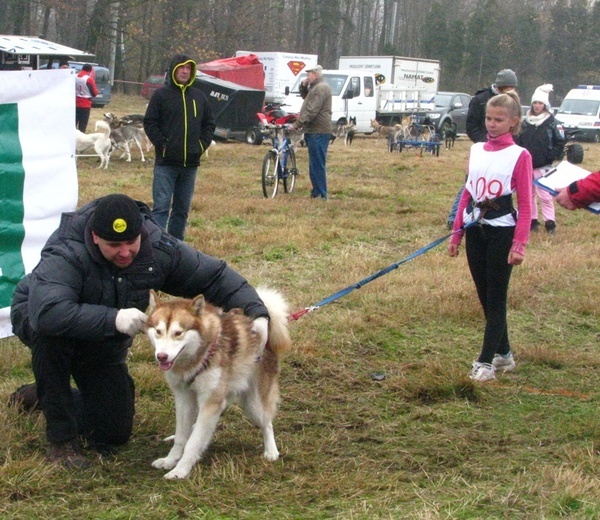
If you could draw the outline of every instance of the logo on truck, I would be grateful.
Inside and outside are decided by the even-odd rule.
[[[405,79],[416,80],[420,80],[425,83],[431,83],[435,82],[435,78],[418,74],[405,74],[404,77]]]
[[[294,60],[287,62],[287,65],[293,74],[296,76],[306,67],[306,65],[303,61],[299,61]]]

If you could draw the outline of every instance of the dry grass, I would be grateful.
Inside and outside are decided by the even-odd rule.
[[[0,408],[2,451],[0,485],[0,512],[4,518],[249,518],[380,519],[553,518],[591,519],[600,517],[598,388],[599,368],[600,220],[589,213],[559,210],[557,236],[533,235],[524,265],[515,270],[510,293],[509,323],[518,369],[485,386],[473,385],[465,376],[481,344],[482,316],[464,258],[449,259],[443,245],[343,298],[291,323],[295,347],[282,366],[282,406],[274,427],[283,458],[273,464],[261,460],[260,436],[234,408],[225,414],[210,450],[186,482],[167,482],[149,463],[168,448],[161,439],[173,432],[173,403],[145,338],[136,339],[130,363],[138,394],[135,435],[115,459],[95,460],[93,468],[82,473],[44,465],[44,424],[39,415],[28,417]],[[267,148],[235,143],[218,143],[201,166],[186,240],[203,251],[228,260],[254,284],[267,283],[284,290],[294,310],[300,310],[401,259],[444,234],[447,211],[462,180],[469,145],[464,138],[438,158],[408,150],[392,156],[374,137],[358,136],[350,149],[334,142],[329,155],[330,201],[310,201],[306,150],[297,153],[302,175],[295,194],[262,199],[259,168]],[[151,203],[152,165],[139,163],[136,151],[131,165],[113,158],[108,172],[97,170],[93,158],[79,161],[80,204],[118,190]],[[15,387],[31,379],[28,352],[14,338],[2,341],[0,397],[5,400]],[[144,111],[143,99],[116,97],[109,110],[121,114]],[[585,168],[596,169],[600,163],[600,145],[585,144]]]

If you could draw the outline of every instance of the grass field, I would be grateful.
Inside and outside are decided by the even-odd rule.
[[[149,464],[169,450],[163,438],[174,432],[174,404],[145,337],[136,338],[129,365],[137,387],[135,435],[115,458],[102,459],[90,452],[91,469],[75,471],[45,463],[44,419],[38,414],[26,416],[0,406],[1,471],[0,476],[1,518],[172,519],[600,519],[600,310],[600,219],[588,212],[557,209],[557,235],[532,234],[524,265],[514,269],[510,292],[509,327],[518,369],[486,385],[474,384],[465,377],[480,348],[484,321],[463,253],[456,259],[447,257],[444,244],[341,299],[291,323],[294,350],[282,363],[282,402],[274,427],[282,457],[275,463],[263,461],[260,435],[235,407],[226,411],[208,453],[185,481],[164,481],[162,472]],[[329,202],[310,200],[306,149],[297,153],[301,174],[295,193],[265,200],[261,192],[260,169],[267,147],[219,141],[200,167],[186,241],[203,251],[226,260],[254,284],[268,284],[283,290],[296,312],[400,260],[446,233],[446,215],[463,178],[470,143],[462,137],[451,151],[418,157],[413,149],[390,155],[373,136],[359,136],[349,149],[336,141],[328,156]],[[151,204],[152,163],[142,164],[135,150],[133,162],[125,163],[114,154],[108,171],[97,169],[96,159],[78,159],[80,205],[111,192],[123,192]],[[32,380],[28,350],[14,338],[2,340],[0,399],[4,401],[17,386]],[[108,108],[119,115],[144,111],[143,98],[117,96]],[[600,168],[600,145],[586,143],[584,168]],[[102,118],[102,110],[93,110],[92,120]]]

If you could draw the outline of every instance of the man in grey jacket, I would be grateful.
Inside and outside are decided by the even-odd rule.
[[[308,148],[309,160],[309,173],[312,186],[311,197],[327,199],[326,159],[328,147],[331,137],[332,119],[332,95],[330,86],[323,80],[322,66],[318,65],[312,69],[307,70],[307,79],[302,82],[300,89],[300,93],[304,100],[297,120],[294,124],[295,129],[302,127],[304,134],[304,139]]]
[[[268,311],[254,290],[244,278],[222,261],[199,252],[165,232],[152,220],[148,206],[121,194],[112,194],[93,201],[75,212],[63,214],[59,228],[51,235],[42,251],[40,263],[17,285],[11,309],[11,320],[14,332],[32,350],[32,365],[36,383],[20,391],[31,393],[40,400],[29,405],[40,407],[46,419],[46,432],[49,443],[48,459],[72,467],[87,467],[87,462],[80,449],[79,436],[83,437],[90,447],[102,453],[110,453],[129,440],[132,432],[134,411],[134,384],[125,362],[134,336],[144,329],[150,289],[160,290],[176,296],[191,297],[201,294],[210,302],[225,309],[240,308],[254,320],[254,328],[266,344]],[[22,402],[24,397],[18,391],[11,397],[14,403]],[[70,389],[71,376],[78,389]]]

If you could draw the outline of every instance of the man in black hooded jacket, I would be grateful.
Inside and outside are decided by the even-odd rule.
[[[166,74],[166,85],[154,92],[149,102],[144,119],[144,130],[155,148],[155,162],[153,182],[153,206],[152,213],[157,223],[175,237],[183,240],[190,206],[193,196],[196,176],[201,156],[211,144],[216,126],[207,99],[200,89],[193,87],[196,76],[197,65],[188,55],[180,54],[172,58]]]
[[[121,194],[112,194],[93,201],[75,212],[63,214],[59,228],[51,235],[42,251],[40,263],[16,287],[11,308],[12,331],[32,350],[32,364],[36,385],[26,385],[13,394],[11,401],[26,408],[41,407],[46,419],[46,433],[50,445],[48,459],[72,467],[85,467],[87,463],[80,450],[79,435],[83,436],[91,447],[104,454],[127,442],[132,433],[134,410],[134,384],[126,365],[127,356],[135,335],[144,329],[150,289],[190,298],[202,293],[208,301],[226,310],[238,308],[254,320],[254,329],[265,345],[268,333],[268,311],[255,291],[244,278],[223,261],[204,254],[167,234],[152,220],[148,206]],[[71,377],[75,382],[79,391],[70,388]]]

